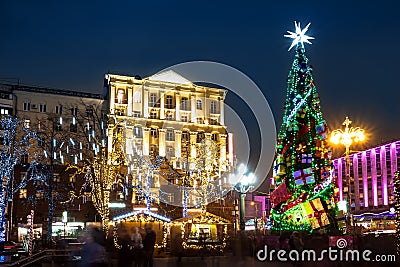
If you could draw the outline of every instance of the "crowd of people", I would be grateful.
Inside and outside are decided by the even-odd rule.
[[[117,251],[118,261],[118,267],[153,267],[153,257],[156,239],[156,234],[151,224],[146,224],[144,238],[137,227],[133,227],[133,232],[130,236],[127,229],[123,227],[119,230],[118,238],[117,242],[119,247]],[[109,253],[111,252],[107,249],[106,238],[103,232],[97,228],[90,228],[83,236],[84,245],[81,251],[81,256],[80,267],[103,267],[110,266],[110,258]]]

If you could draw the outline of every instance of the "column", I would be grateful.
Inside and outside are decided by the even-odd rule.
[[[226,171],[226,141],[227,135],[225,134],[221,134],[219,135],[220,145],[220,152],[219,167],[221,171]]]
[[[133,107],[132,103],[133,103],[132,99],[133,95],[133,89],[132,87],[128,87],[127,90],[128,97],[128,101],[127,116],[132,116],[132,111]]]
[[[164,91],[160,91],[160,119],[164,119],[165,117],[164,105],[165,97],[165,93]]]
[[[353,168],[354,186],[354,193],[355,205],[355,209],[357,212],[360,208],[359,186],[359,182],[358,165],[358,159],[357,154],[354,154],[353,157]]]
[[[195,94],[191,94],[190,96],[191,104],[191,122],[194,123],[195,123],[197,119],[196,110],[196,96]]]
[[[126,133],[125,150],[125,154],[129,155],[133,155],[133,128],[129,127],[130,128],[126,128]]]
[[[378,205],[378,192],[377,177],[376,158],[376,152],[374,148],[372,148],[370,154],[370,160],[372,184],[372,191],[373,201],[373,205],[377,207]]]
[[[164,157],[166,156],[166,129],[158,129],[159,135],[159,156]]]
[[[197,132],[190,132],[190,157],[192,158],[196,158],[197,156],[196,150],[197,136]]]
[[[366,151],[364,151],[363,150],[361,159],[362,165],[362,173],[363,187],[364,203],[364,207],[368,207],[369,206],[369,202],[368,183],[368,179],[367,164],[367,160]]]
[[[175,110],[176,108],[175,115],[175,119],[176,121],[180,121],[181,120],[180,115],[180,94],[178,93],[176,93],[175,96],[176,105]]]
[[[342,166],[343,168],[342,162],[342,158],[339,158],[337,162],[338,177],[338,181],[339,195],[339,200],[342,201],[343,201],[343,185],[342,180],[343,182],[342,171]]]
[[[110,86],[110,114],[115,114],[115,90],[116,90],[115,86]]]
[[[223,125],[224,125],[224,102],[222,97],[219,98],[220,110],[220,124]]]
[[[178,130],[174,130],[175,136],[175,144],[174,142],[175,148],[175,156],[178,161],[181,156],[181,143],[182,131]]]
[[[149,110],[148,105],[149,101],[148,97],[149,99],[149,94],[148,89],[144,89],[143,96],[144,100],[143,98],[143,116],[144,118],[148,118],[149,116]]]
[[[387,206],[388,204],[388,188],[387,173],[386,154],[386,150],[385,146],[381,146],[380,151],[380,167],[382,191],[382,200],[383,205]]]
[[[149,154],[150,137],[150,128],[145,127],[144,129],[143,127],[143,145],[142,143],[143,151],[143,156],[148,156]]]

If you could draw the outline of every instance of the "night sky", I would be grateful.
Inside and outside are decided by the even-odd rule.
[[[294,57],[294,51],[287,52],[292,40],[283,37],[287,30],[295,31],[293,21],[300,21],[303,28],[310,21],[308,34],[316,38],[311,45],[306,45],[306,53],[313,67],[313,75],[321,99],[322,113],[333,130],[339,127],[347,114],[356,126],[361,126],[368,131],[369,137],[364,146],[368,147],[400,137],[400,110],[399,61],[400,25],[398,13],[400,4],[395,1],[318,1],[247,1],[219,1],[215,3],[211,1],[100,1],[67,1],[63,4],[53,3],[61,1],[0,1],[0,81],[18,82],[25,84],[98,93],[102,92],[104,74],[108,72],[119,74],[148,76],[174,64],[196,60],[207,60],[227,64],[247,74],[262,90],[271,105],[278,128],[281,123],[287,76]]]

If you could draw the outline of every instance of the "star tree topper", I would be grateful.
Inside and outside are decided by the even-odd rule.
[[[304,42],[308,43],[309,44],[313,44],[308,40],[310,39],[314,39],[316,38],[305,35],[311,23],[310,23],[302,30],[301,31],[300,22],[294,22],[296,32],[286,31],[290,34],[284,35],[284,37],[288,37],[293,39],[292,43],[288,50],[289,51],[290,51],[292,47],[296,45],[300,42],[303,48],[304,48]]]

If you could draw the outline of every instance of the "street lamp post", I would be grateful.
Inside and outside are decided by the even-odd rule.
[[[257,203],[253,201],[250,203],[252,204],[250,205],[255,207],[255,212],[256,212],[254,220],[255,231],[257,231],[258,221],[258,210]]]
[[[349,154],[350,156],[350,147],[353,143],[362,142],[365,138],[365,134],[364,130],[358,127],[348,127],[352,123],[346,115],[346,118],[342,125],[345,125],[345,130],[338,129],[334,130],[331,134],[330,141],[335,144],[339,144],[344,145],[346,149],[345,154],[346,170],[345,168],[346,177],[348,184],[348,190],[347,195],[349,208],[348,210],[349,214],[351,210],[351,186],[350,167],[350,163],[351,165]]]
[[[234,179],[236,180],[233,184],[233,189],[239,193],[240,197],[240,230],[245,230],[245,201],[246,193],[253,188],[253,183],[255,179],[255,177],[253,173],[248,173],[250,174],[245,175],[246,170],[245,166],[241,164],[239,167],[239,171],[238,175],[239,179]],[[232,178],[231,176],[231,182],[232,180],[233,176]]]

